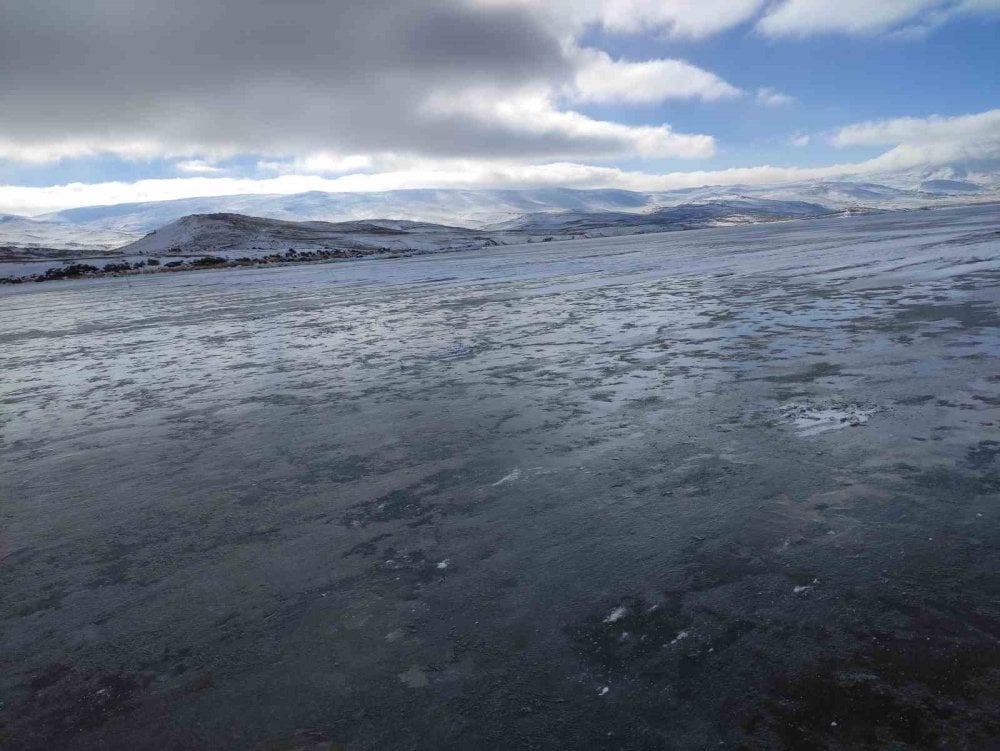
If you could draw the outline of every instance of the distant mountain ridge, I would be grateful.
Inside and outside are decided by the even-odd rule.
[[[47,221],[136,232],[147,232],[181,217],[193,214],[232,213],[292,221],[323,221],[334,222],[376,219],[420,221],[468,227],[481,227],[525,213],[570,210],[593,211],[643,211],[656,206],[652,194],[618,190],[577,190],[564,188],[521,190],[403,190],[368,193],[331,193],[315,191],[289,195],[239,195],[68,209],[38,217]]]
[[[606,189],[541,188],[519,189],[419,189],[364,193],[309,192],[290,195],[233,195],[74,208],[34,217],[0,216],[0,248],[16,249],[107,252],[188,215],[229,213],[292,222],[312,221],[335,222],[375,220],[420,222],[492,232],[531,229],[566,229],[575,222],[581,231],[593,231],[596,226],[656,225],[675,218],[658,212],[684,206],[716,206],[701,212],[715,214],[720,202],[776,201],[786,204],[784,211],[796,202],[823,206],[827,211],[890,210],[1000,199],[1000,164],[972,163],[947,169],[798,182],[764,186],[748,185],[708,186],[653,192]],[[741,221],[735,216],[703,217],[703,221]]]
[[[829,216],[832,210],[818,204],[760,199],[742,199],[665,207],[646,212],[582,211],[544,212],[526,214],[488,229],[475,229],[403,220],[373,220],[330,223],[319,221],[296,222],[231,213],[195,214],[180,218],[120,249],[124,256],[219,255],[228,258],[252,258],[284,252],[336,251],[358,256],[381,252],[431,252],[480,248],[496,245],[578,238],[674,231],[730,224]]]
[[[796,200],[820,203],[831,209],[846,208],[859,204],[877,208],[910,208],[990,190],[989,186],[977,186],[973,183],[940,180],[927,182],[924,187],[898,188],[876,183],[844,181],[817,181],[775,186],[710,186],[672,191],[642,192],[619,190],[580,190],[565,188],[510,190],[405,190],[369,193],[337,193],[311,192],[289,195],[242,195],[185,199],[69,209],[35,218],[41,220],[92,228],[131,232],[146,232],[189,214],[233,213],[294,221],[342,221],[378,219],[421,221],[474,228],[487,227],[527,214],[575,211],[616,211],[640,213],[671,206],[713,200],[751,199]]]

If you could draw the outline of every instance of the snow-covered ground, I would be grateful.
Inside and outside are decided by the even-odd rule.
[[[0,215],[0,260],[4,259],[6,248],[16,248],[18,257],[41,252],[50,256],[52,250],[66,251],[65,256],[114,250],[141,237],[142,233],[105,227],[78,226],[74,223],[49,221],[13,215]]]

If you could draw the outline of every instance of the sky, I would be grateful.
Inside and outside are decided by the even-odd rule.
[[[558,187],[663,190],[709,184],[756,184],[913,170],[945,175],[956,165],[987,165],[1000,159],[1000,0],[170,0],[0,0],[0,212],[33,215],[75,206],[245,193],[294,193],[309,190],[366,191],[409,188]]]

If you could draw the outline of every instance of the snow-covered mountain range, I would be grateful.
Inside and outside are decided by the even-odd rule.
[[[445,225],[449,248],[483,231],[527,238],[548,232],[578,236],[672,229],[818,215],[839,211],[892,210],[1000,199],[1000,172],[952,173],[879,175],[884,181],[850,179],[803,182],[772,186],[709,186],[672,191],[580,190],[561,188],[474,190],[404,190],[370,193],[336,193],[314,192],[290,195],[238,195],[74,208],[36,217],[0,216],[0,257],[67,256],[83,252],[107,253],[127,245],[188,215],[235,214],[289,222],[381,222],[384,228],[375,233],[384,239],[386,222]],[[420,248],[440,243],[442,230],[408,227],[404,233],[412,243],[427,240]],[[371,227],[357,228],[358,244],[371,245]],[[350,227],[322,230],[319,235],[331,231],[342,240]],[[145,245],[162,245],[164,234]],[[475,231],[468,237],[456,228]]]

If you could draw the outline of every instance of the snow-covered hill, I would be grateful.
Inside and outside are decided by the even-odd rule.
[[[406,221],[379,221],[330,223],[326,222],[293,222],[228,213],[190,215],[177,220],[120,249],[122,255],[135,256],[201,255],[209,254],[231,257],[269,255],[277,252],[333,250],[364,254],[380,252],[457,250],[481,248],[495,243],[490,234],[469,229]]]

